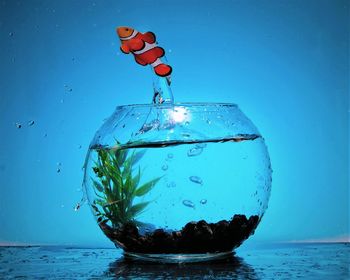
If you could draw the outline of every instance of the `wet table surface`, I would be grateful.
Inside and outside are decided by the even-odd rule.
[[[339,280],[350,279],[349,263],[350,257],[350,243],[333,243],[331,244],[283,244],[244,248],[239,249],[230,259],[213,263],[191,264],[167,264],[139,263],[126,260],[119,249],[73,248],[48,246],[32,247],[0,247],[0,279],[335,279]]]

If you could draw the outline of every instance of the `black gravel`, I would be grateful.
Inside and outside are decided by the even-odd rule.
[[[208,253],[232,251],[236,247],[237,247],[246,239],[253,234],[259,222],[259,217],[256,215],[250,216],[248,220],[245,215],[235,215],[230,221],[222,220],[216,223],[207,223],[204,219],[197,222],[189,222],[179,231],[166,232],[162,229],[157,229],[150,233],[141,236],[136,225],[132,223],[127,223],[118,229],[114,229],[105,223],[99,224],[105,235],[127,252],[142,253],[152,253],[157,254],[166,253],[170,254],[183,253]]]

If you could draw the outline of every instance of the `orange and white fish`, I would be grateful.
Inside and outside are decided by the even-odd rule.
[[[154,71],[158,76],[162,77],[166,77],[169,84],[170,84],[170,75],[172,71],[172,67],[162,62],[160,58],[165,55],[164,49],[158,46],[156,40],[156,35],[152,32],[141,33],[134,29],[129,27],[118,27],[116,30],[119,37],[121,41],[121,51],[126,54],[132,53],[137,63],[144,66],[147,65],[151,65]]]

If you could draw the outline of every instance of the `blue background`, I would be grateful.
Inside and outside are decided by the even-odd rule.
[[[90,141],[96,131],[117,105],[150,102],[152,76],[151,71],[136,64],[132,57],[120,53],[115,27],[121,25],[131,26],[142,32],[153,31],[162,47],[166,50],[169,63],[174,67],[172,88],[177,102],[198,101],[235,102],[251,118],[265,138],[269,149],[274,172],[270,204],[262,222],[250,242],[306,240],[349,240],[349,77],[349,1],[300,0],[288,1],[69,1],[0,1],[0,244],[45,244],[112,245],[99,230],[87,206],[76,212],[72,209],[81,197],[82,165]],[[21,129],[16,128],[17,122],[23,124]],[[27,125],[32,119],[35,123],[31,126]]]

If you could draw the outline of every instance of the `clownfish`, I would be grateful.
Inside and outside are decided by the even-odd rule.
[[[162,62],[160,58],[165,55],[164,49],[158,46],[156,40],[156,35],[152,32],[141,33],[134,29],[129,27],[118,27],[116,31],[121,41],[121,51],[126,54],[132,53],[137,63],[144,66],[148,65],[152,66],[154,71],[158,76],[162,77],[166,77],[169,84],[170,84],[170,75],[172,71],[172,67]]]

